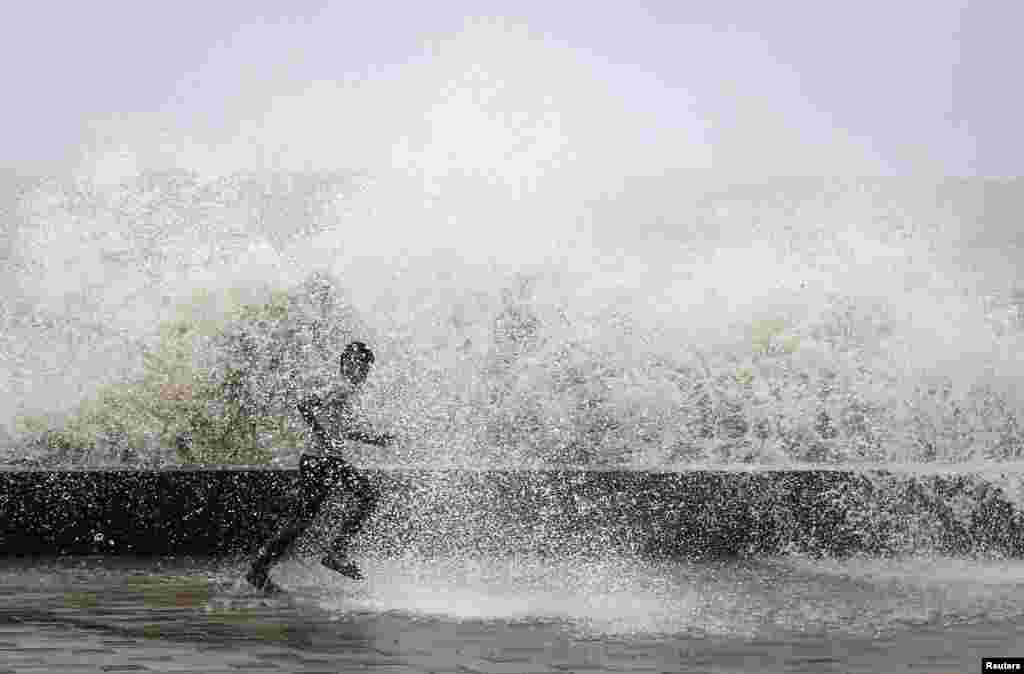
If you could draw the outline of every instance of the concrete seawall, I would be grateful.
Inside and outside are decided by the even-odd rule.
[[[718,558],[770,555],[786,552],[832,555],[926,552],[1024,557],[1024,513],[1007,482],[982,473],[915,474],[881,470],[698,470],[674,472],[569,469],[549,470],[501,469],[481,470],[396,468],[367,470],[382,493],[381,505],[357,545],[386,554],[423,554],[531,552],[556,555],[602,555],[615,550],[653,557]],[[0,470],[0,556],[54,554],[216,555],[252,552],[295,503],[298,471],[255,468],[179,468],[164,470]]]

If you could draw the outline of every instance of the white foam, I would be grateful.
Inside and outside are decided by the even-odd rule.
[[[283,583],[316,595],[319,607],[340,616],[351,613],[400,614],[411,620],[546,623],[577,634],[606,636],[675,634],[724,635],[742,638],[823,629],[850,634],[872,635],[923,622],[1002,619],[1024,613],[1024,562],[983,561],[937,557],[886,559],[811,560],[793,557],[749,563],[703,564],[616,559],[465,558],[425,559],[407,558],[362,561],[367,580],[359,584],[339,578],[322,569],[292,562],[279,572]]]
[[[293,562],[279,576],[284,584],[298,587],[300,591],[318,593],[321,607],[332,612],[370,611],[380,613],[394,611],[413,616],[451,620],[556,621],[580,629],[609,633],[686,631],[694,612],[690,592],[673,581],[671,568],[654,568],[624,559],[606,562],[574,560],[547,561],[534,558],[428,560],[408,557],[397,559],[367,560],[361,565],[367,577],[362,583],[349,582],[321,568]],[[707,620],[694,618],[693,623],[706,630]]]
[[[210,178],[240,170],[367,170],[375,181],[351,202],[340,226],[276,251],[257,241],[221,267],[183,279],[171,268],[160,270],[167,295],[194,283],[290,283],[312,266],[326,266],[341,276],[378,334],[408,339],[435,381],[455,389],[457,361],[436,356],[452,345],[452,318],[468,317],[472,334],[488,335],[493,309],[471,313],[475,291],[494,296],[518,270],[541,277],[532,300],[539,310],[564,311],[572,328],[557,338],[578,338],[629,368],[639,367],[648,356],[669,354],[681,360],[692,349],[750,352],[746,331],[752,321],[774,316],[809,320],[830,310],[833,294],[853,298],[852,326],[868,334],[863,361],[842,364],[852,376],[862,364],[876,377],[870,403],[893,406],[922,373],[949,375],[960,390],[982,378],[1010,382],[1024,375],[1017,337],[996,334],[985,320],[983,285],[1005,293],[1018,274],[1010,252],[1003,266],[987,265],[982,279],[961,272],[961,233],[974,223],[936,223],[933,205],[879,213],[856,187],[838,196],[798,195],[793,204],[764,209],[725,197],[711,206],[699,204],[709,189],[726,185],[749,165],[792,161],[800,153],[792,135],[766,125],[753,99],[742,99],[742,125],[716,146],[693,119],[651,132],[650,119],[604,85],[584,53],[512,21],[480,20],[439,39],[410,62],[364,77],[338,72],[334,81],[253,81],[222,107],[231,111],[220,130],[187,125],[166,132],[128,115],[102,129],[112,144],[83,158],[80,174],[114,186],[148,168],[180,167]],[[141,270],[109,267],[103,257],[126,243],[102,238],[120,225],[130,234],[149,222],[93,216],[90,205],[66,207],[59,192],[39,198],[39,225],[26,242],[40,273],[23,284],[54,312],[69,310],[66,300],[88,283],[105,313],[98,321],[124,331],[125,340],[152,329],[160,313],[144,290],[154,285]],[[7,422],[19,407],[71,406],[126,358],[27,329],[10,349],[26,354],[17,365],[0,365],[0,409]],[[418,389],[382,412],[408,426],[464,402]],[[191,254],[195,243],[185,235],[176,245]],[[380,373],[393,355],[382,343]],[[217,216],[239,226],[244,216],[228,213]],[[22,388],[1,388],[18,373]],[[637,187],[636,176],[663,176]],[[56,352],[35,357],[36,343]],[[453,438],[429,438],[439,448]]]

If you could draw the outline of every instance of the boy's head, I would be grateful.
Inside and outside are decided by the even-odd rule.
[[[339,374],[351,381],[353,385],[359,385],[364,382],[375,359],[374,354],[366,344],[360,341],[354,341],[346,346],[339,359]]]

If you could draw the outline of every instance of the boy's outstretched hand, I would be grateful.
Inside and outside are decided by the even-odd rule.
[[[359,430],[355,430],[349,432],[345,435],[348,439],[377,446],[383,447],[389,444],[394,440],[394,436],[390,434],[373,434]]]

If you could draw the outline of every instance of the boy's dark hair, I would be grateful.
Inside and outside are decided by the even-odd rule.
[[[358,341],[353,341],[346,346],[339,358],[339,365],[344,362],[346,358],[351,358],[356,362],[366,366],[372,365],[375,360],[375,357],[372,351],[364,342]]]

